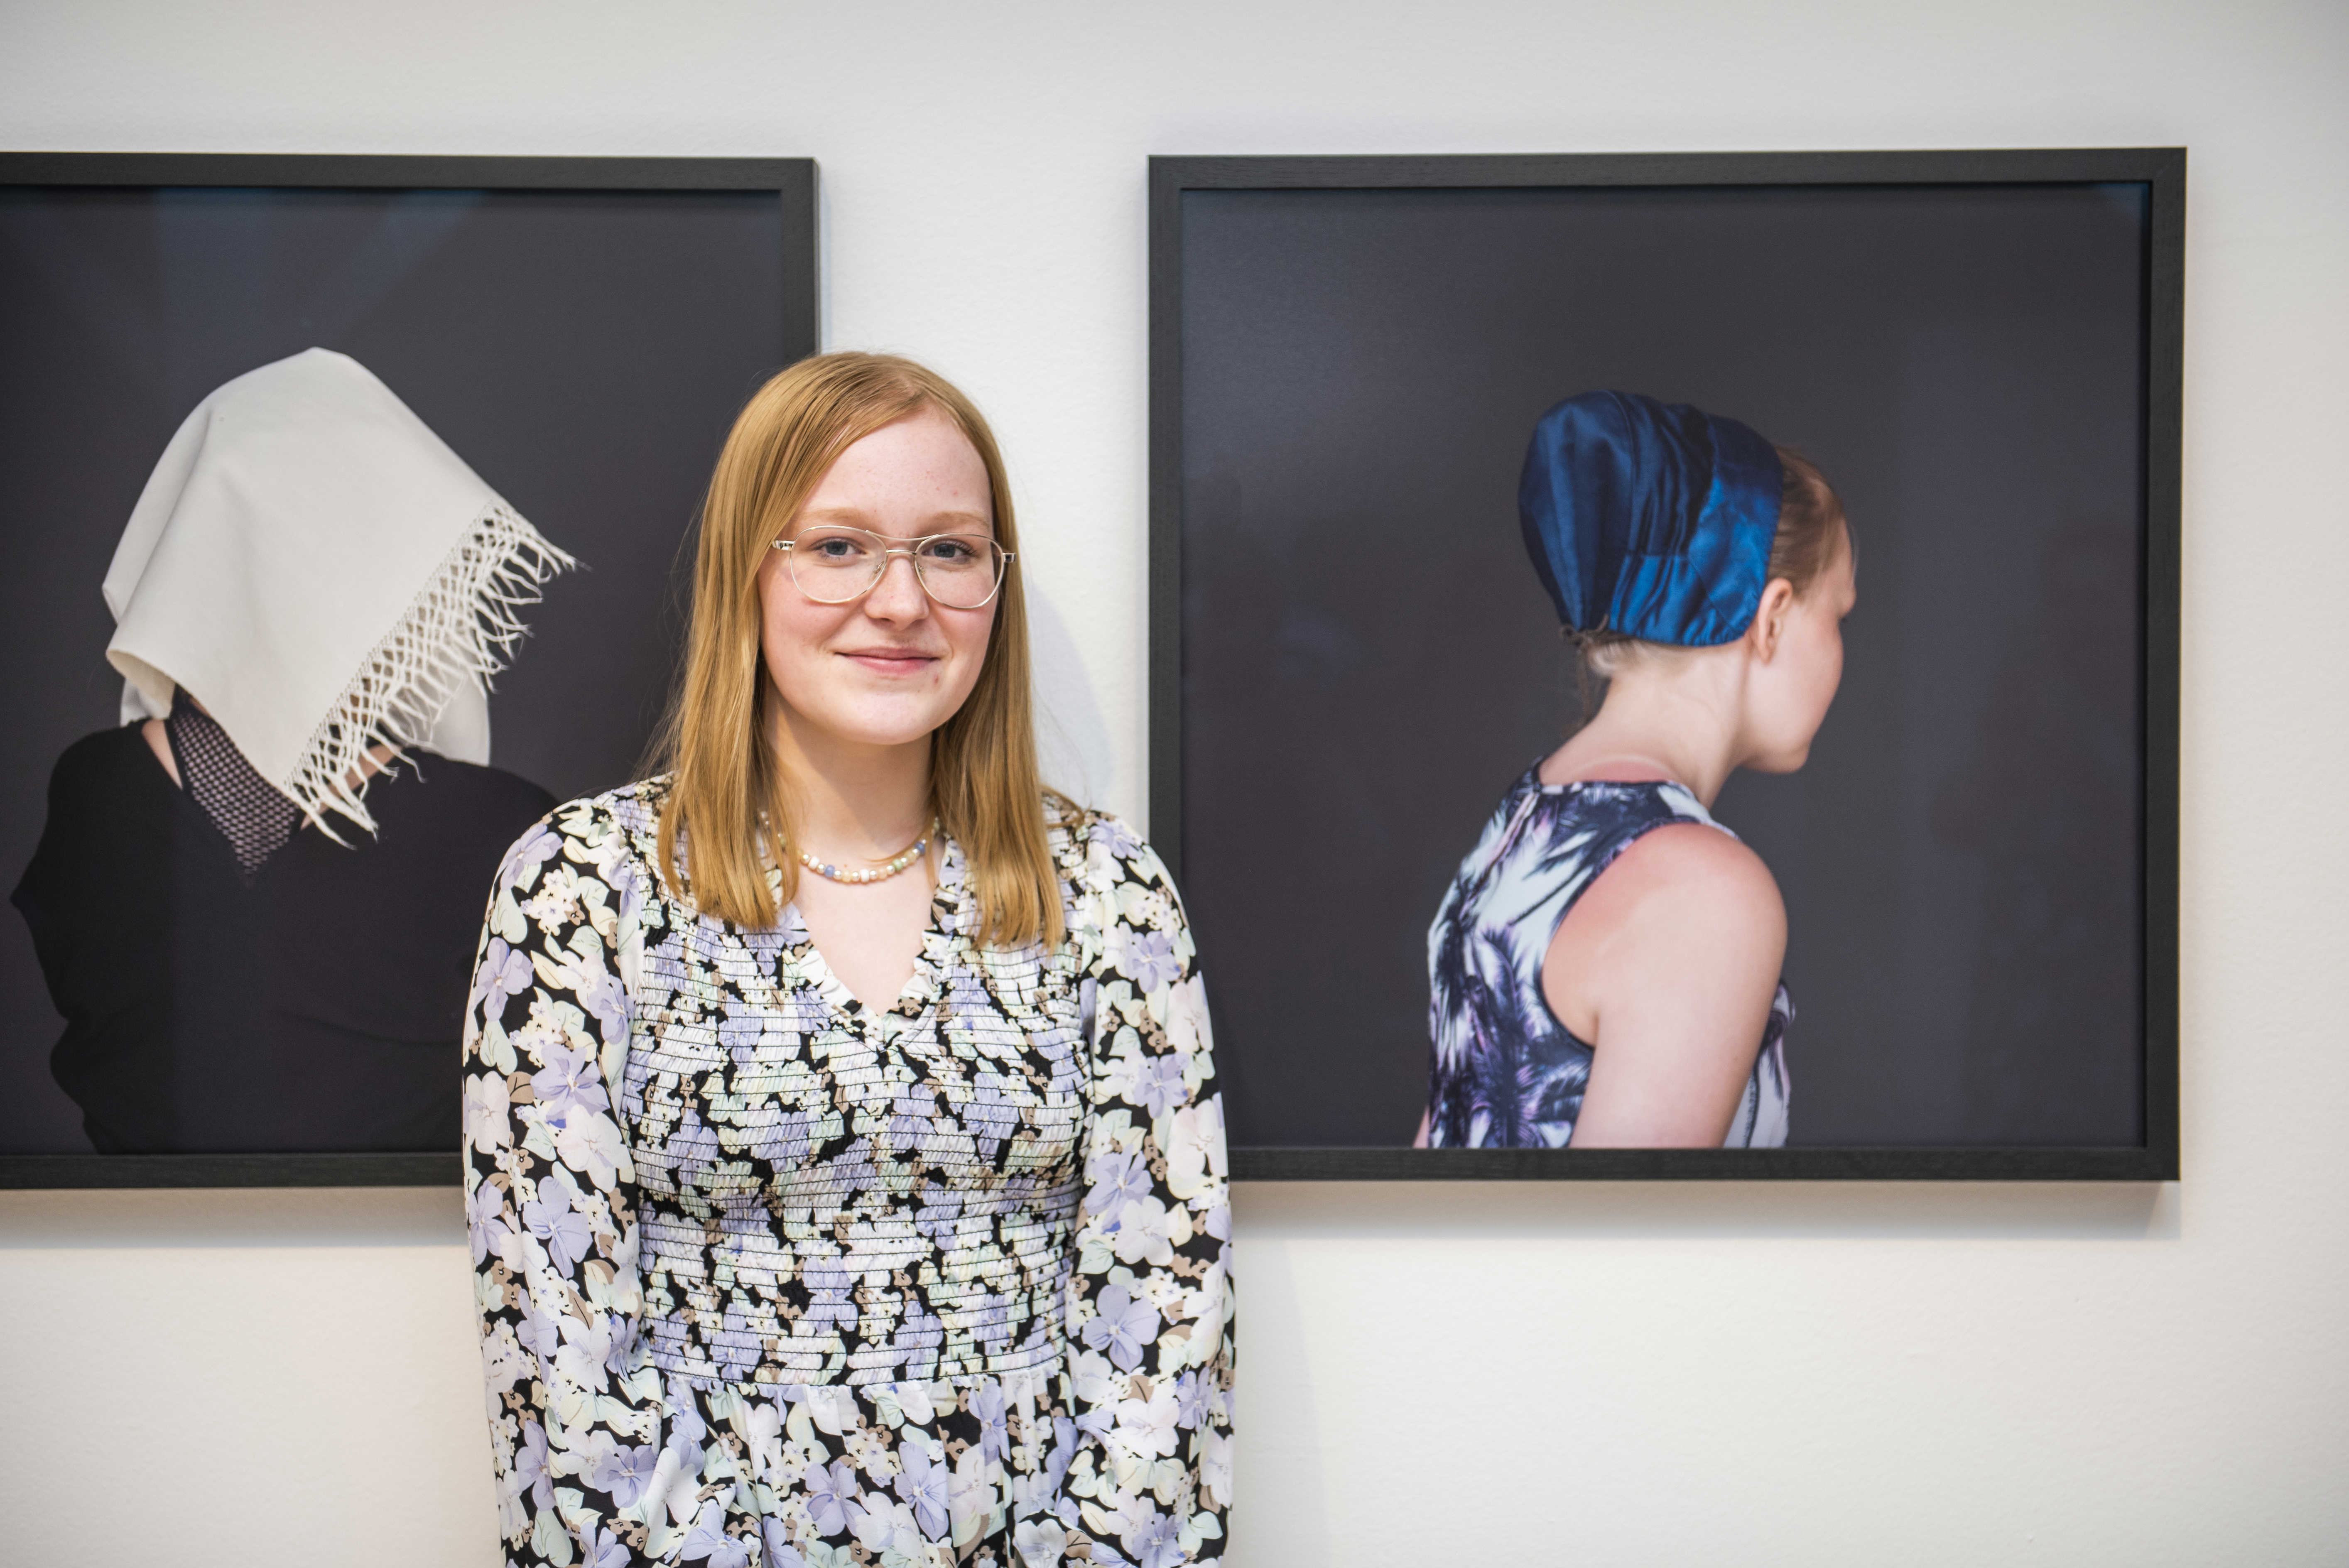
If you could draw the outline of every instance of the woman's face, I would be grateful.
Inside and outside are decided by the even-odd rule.
[[[891,555],[879,583],[861,598],[846,603],[814,603],[797,588],[785,551],[770,550],[759,573],[762,661],[799,740],[873,747],[903,746],[923,740],[957,711],[973,689],[988,649],[997,599],[974,610],[936,604],[926,593],[907,556]],[[846,526],[885,536],[893,543],[943,532],[993,537],[991,495],[985,466],[969,440],[946,414],[925,408],[847,446],[815,486],[781,537],[791,539],[819,526]]]
[[[1789,772],[1801,769],[1838,687],[1843,665],[1842,622],[1856,605],[1856,559],[1847,530],[1840,530],[1829,562],[1806,592],[1793,597],[1778,622],[1779,631],[1770,655],[1754,670],[1748,709],[1754,753],[1744,765],[1764,772]]]

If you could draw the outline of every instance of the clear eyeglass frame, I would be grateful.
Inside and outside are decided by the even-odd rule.
[[[802,540],[778,539],[771,542],[771,548],[783,553],[795,588],[812,603],[841,604],[856,602],[880,584],[891,557],[904,555],[913,568],[918,585],[931,601],[947,608],[969,610],[987,606],[999,592],[1016,555],[988,536],[969,533],[940,533],[915,537],[885,536],[868,530],[826,524]],[[861,583],[843,594],[819,592],[810,584],[812,573],[802,573],[802,557],[794,546],[842,536],[872,543],[874,563]],[[919,551],[939,541],[952,541],[992,553],[996,563],[985,593],[966,603],[944,593],[931,581]]]

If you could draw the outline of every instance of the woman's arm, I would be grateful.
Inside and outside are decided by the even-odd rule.
[[[1220,1558],[1232,1486],[1230,1401],[1234,1357],[1226,1145],[1205,998],[1180,903],[1156,855],[1112,823],[1095,838],[1091,881],[1101,910],[1102,951],[1093,964],[1092,1103],[1069,1319],[1075,1362],[1075,1427],[1098,1440],[1079,1454],[1068,1479],[1086,1532],[1146,1568]]]
[[[1786,921],[1779,891],[1758,855],[1733,837],[1702,824],[1676,824],[1644,834],[1598,878],[1560,924],[1545,958],[1544,994],[1559,1020],[1595,1047],[1592,1068],[1572,1138],[1573,1146],[1718,1147],[1732,1123],[1763,1037],[1784,957]]]
[[[628,1375],[641,1315],[633,1173],[614,1101],[630,1024],[619,954],[637,942],[634,914],[623,921],[613,826],[578,805],[533,828],[508,852],[491,901],[466,1020],[464,1109],[467,1205],[502,1536],[510,1563],[628,1564],[640,1559],[661,1453],[658,1382],[648,1367]]]

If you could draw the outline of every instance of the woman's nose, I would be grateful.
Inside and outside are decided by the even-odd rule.
[[[912,621],[926,617],[929,603],[909,555],[893,554],[886,561],[881,578],[866,596],[865,610],[875,617],[891,621]]]

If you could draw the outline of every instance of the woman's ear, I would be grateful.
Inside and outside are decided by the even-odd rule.
[[[1766,584],[1746,637],[1757,660],[1765,664],[1771,661],[1779,644],[1785,618],[1795,599],[1795,589],[1786,578],[1774,578]]]

